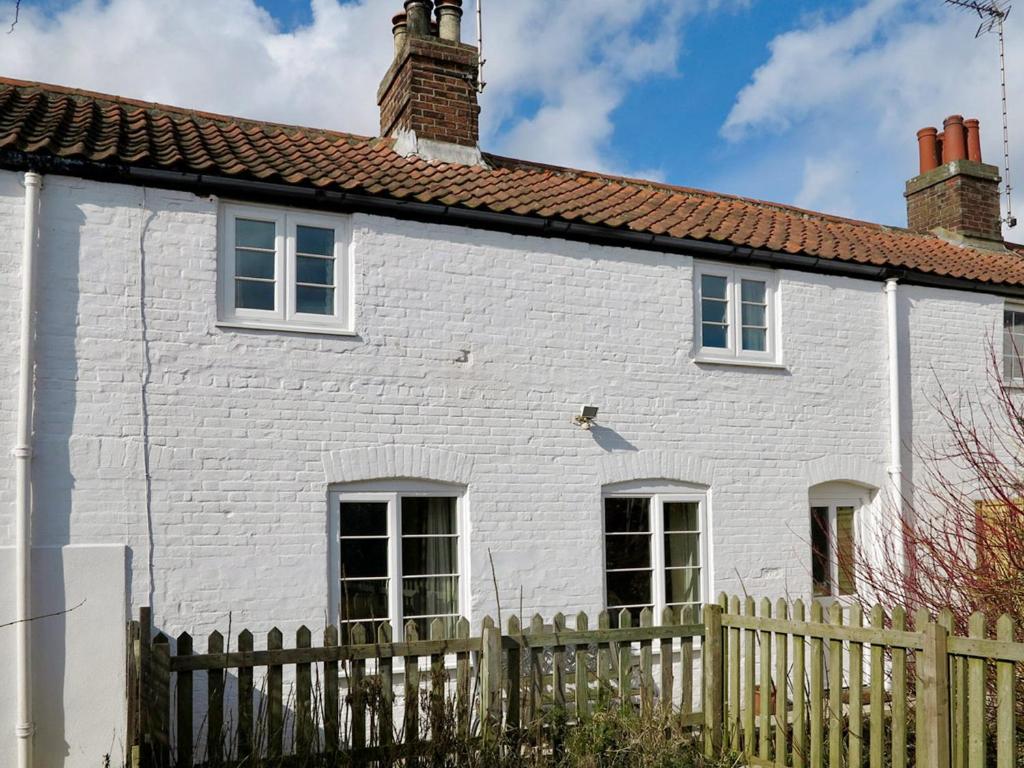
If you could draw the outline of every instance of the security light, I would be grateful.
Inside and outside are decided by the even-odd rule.
[[[598,414],[598,407],[594,406],[582,406],[580,413],[573,420],[575,424],[589,430],[593,422],[595,421]]]

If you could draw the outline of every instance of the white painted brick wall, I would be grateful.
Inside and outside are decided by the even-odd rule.
[[[36,542],[42,544],[127,543],[131,550],[131,611],[153,599],[157,625],[169,632],[225,630],[230,609],[234,628],[263,633],[276,622],[288,634],[300,623],[321,624],[327,609],[327,468],[341,452],[394,445],[409,450],[381,455],[381,475],[417,460],[419,446],[455,454],[469,478],[473,623],[496,608],[487,556],[493,550],[505,613],[523,599],[526,612],[597,611],[603,602],[600,482],[644,466],[710,476],[715,590],[802,594],[809,588],[807,474],[846,462],[881,476],[889,459],[885,306],[881,283],[782,271],[780,281],[786,371],[697,365],[689,361],[694,330],[690,258],[406,222],[362,215],[355,216],[357,338],[225,330],[216,327],[216,202],[181,193],[47,177],[43,196],[38,351]],[[1001,300],[986,295],[906,288],[901,305],[910,318],[909,423],[916,441],[942,433],[924,395],[936,388],[933,371],[951,388],[983,385],[987,334],[998,325]],[[0,445],[13,444],[22,194],[17,174],[2,173],[0,182],[0,313]],[[144,242],[152,533],[147,522],[141,391],[146,372],[140,294]],[[12,541],[13,464],[0,464],[0,545]],[[600,427],[589,433],[569,423],[584,402],[600,406]],[[152,537],[153,582],[146,565]]]

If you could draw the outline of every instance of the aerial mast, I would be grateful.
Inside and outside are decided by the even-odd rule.
[[[1003,132],[1004,170],[1004,178],[1007,214],[1002,220],[1009,227],[1015,227],[1017,223],[1012,211],[1012,193],[1008,113],[1007,80],[1006,68],[1004,23],[1011,10],[1010,0],[944,0],[947,4],[977,13],[982,20],[976,35],[976,39],[984,34],[996,33],[998,37],[999,44],[1001,83]]]

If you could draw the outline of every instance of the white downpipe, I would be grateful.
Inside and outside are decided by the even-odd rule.
[[[890,465],[888,470],[896,502],[902,511],[902,442],[900,388],[901,375],[900,368],[898,325],[898,282],[895,278],[886,281],[888,341],[889,381],[890,431]]]
[[[27,172],[25,176],[25,202],[22,269],[22,312],[20,332],[20,357],[16,444],[12,452],[16,465],[16,608],[17,717],[18,768],[32,768],[32,757],[34,726],[32,721],[31,604],[31,532],[32,500],[31,476],[34,375],[34,287],[39,197],[43,177],[35,172]]]

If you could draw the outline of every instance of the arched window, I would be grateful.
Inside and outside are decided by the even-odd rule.
[[[708,593],[707,522],[707,489],[701,486],[668,480],[642,480],[605,486],[603,490],[605,577],[606,606],[611,616],[612,626],[617,626],[620,610],[630,610],[634,627],[639,624],[639,614],[645,608],[652,608],[658,621],[665,606],[675,609],[703,604]]]
[[[872,489],[848,482],[827,482],[812,487],[809,492],[810,532],[813,593],[815,597],[836,598],[857,594],[857,560],[862,541],[863,516],[873,494]]]
[[[384,480],[335,486],[330,495],[330,571],[332,620],[338,622],[343,639],[357,622],[374,633],[382,622],[391,621],[395,642],[403,639],[405,622],[415,622],[421,639],[429,638],[429,627],[434,618],[444,621],[450,637],[460,616],[465,615],[467,602],[463,597],[467,579],[464,487],[445,483],[411,480]]]

